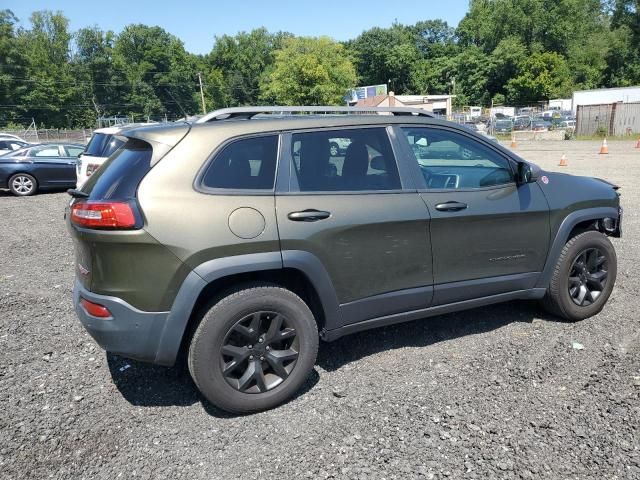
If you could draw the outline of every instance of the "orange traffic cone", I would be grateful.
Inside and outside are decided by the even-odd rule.
[[[640,149],[640,137],[637,142],[635,147],[636,149]]]
[[[568,166],[567,159],[566,160],[566,156],[563,152],[563,154],[560,160],[559,165],[560,166]]]
[[[514,149],[517,148],[517,144],[516,140],[515,135],[512,135],[511,144],[510,143],[510,148]]]
[[[605,137],[601,146],[599,154],[608,154],[608,147],[607,140]]]

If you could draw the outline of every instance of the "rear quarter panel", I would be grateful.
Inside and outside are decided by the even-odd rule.
[[[218,128],[192,129],[185,139],[181,142],[159,162],[143,180],[138,191],[138,199],[145,218],[145,230],[191,269],[207,261],[223,257],[252,253],[275,252],[280,250],[275,213],[275,197],[273,193],[259,194],[252,193],[220,194],[201,193],[194,188],[194,181],[198,173],[215,149],[233,135],[224,125]],[[230,214],[240,208],[249,208],[258,211],[264,218],[264,229],[254,238],[240,238],[232,233],[229,226]]]

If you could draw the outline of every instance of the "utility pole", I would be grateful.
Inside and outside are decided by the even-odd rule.
[[[198,72],[198,76],[200,89],[201,96],[202,106],[203,115],[206,114],[206,108],[203,90],[202,78],[201,77],[201,72]]]

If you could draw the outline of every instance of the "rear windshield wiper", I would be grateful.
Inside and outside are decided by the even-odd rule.
[[[69,195],[75,198],[85,198],[89,197],[89,194],[80,190],[74,189],[68,189],[67,192]]]

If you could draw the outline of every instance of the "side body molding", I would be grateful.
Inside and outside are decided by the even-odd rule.
[[[174,301],[161,335],[154,363],[170,366],[174,364],[179,351],[183,336],[194,307],[201,292],[209,283],[226,276],[254,271],[280,269],[283,265],[280,252],[260,253],[225,257],[208,261],[198,266],[195,270],[191,271],[183,283]]]
[[[599,207],[575,211],[566,216],[562,222],[556,234],[548,254],[544,269],[535,287],[542,288],[547,288],[551,280],[558,259],[566,242],[572,229],[578,224],[585,221],[599,219],[608,217],[618,219],[620,214],[617,209],[613,207]]]

